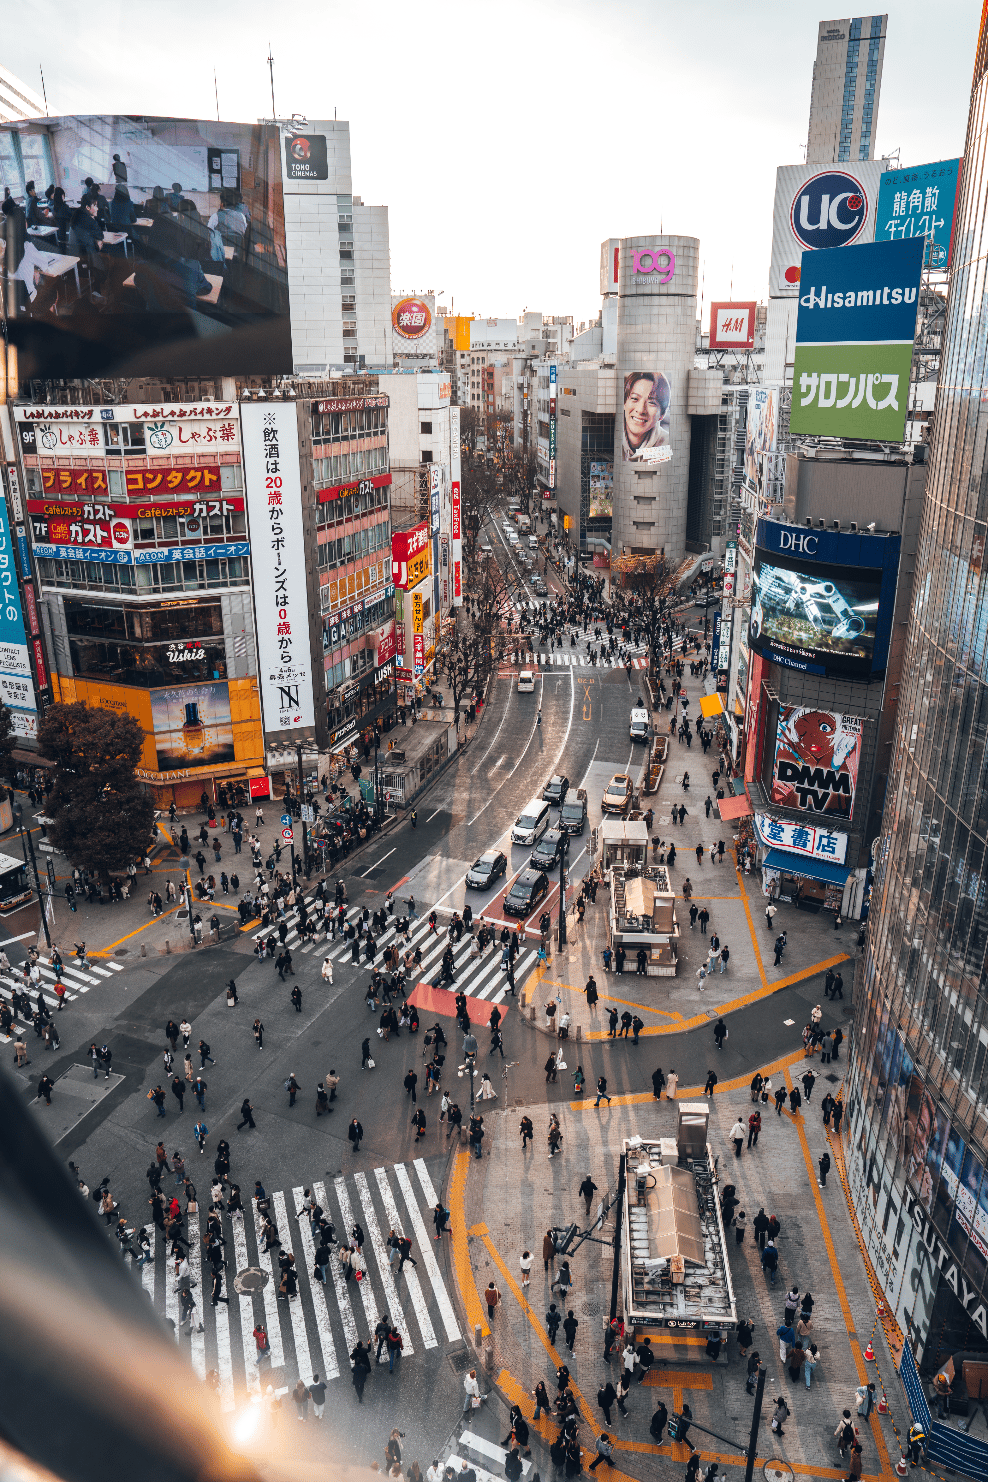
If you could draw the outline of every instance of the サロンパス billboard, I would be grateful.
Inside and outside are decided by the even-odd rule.
[[[770,801],[782,807],[836,815],[848,820],[852,817],[859,765],[863,723],[859,718],[823,709],[783,706],[779,714]]]
[[[174,118],[106,115],[35,119],[17,126],[25,173],[34,176],[40,201],[32,204],[28,228],[17,233],[11,332],[19,347],[21,374],[37,378],[106,376],[152,352],[158,376],[195,375],[202,365],[203,341],[209,339],[209,374],[273,374],[293,371],[279,129],[271,123],[244,124]],[[42,198],[48,181],[55,187],[50,204]]]
[[[922,237],[929,243],[927,254],[929,266],[942,269],[950,263],[962,160],[958,158],[935,162],[910,169],[895,170],[884,173],[880,180],[875,232],[875,241]]]
[[[653,370],[627,372],[624,379],[622,448],[624,461],[649,461],[653,451],[669,445],[669,410],[671,391],[669,380],[662,372]]]
[[[860,439],[901,441],[904,433],[924,243],[922,238],[909,238],[814,254],[804,264],[798,310],[790,427],[793,432]]]

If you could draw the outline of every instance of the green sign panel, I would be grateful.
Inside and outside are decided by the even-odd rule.
[[[867,440],[901,442],[904,438],[913,345],[909,343],[877,343],[869,344],[797,344],[795,351],[790,427],[793,433]]]

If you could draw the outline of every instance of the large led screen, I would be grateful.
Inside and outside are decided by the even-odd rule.
[[[12,335],[19,347],[21,379],[102,376],[127,372],[165,375],[291,373],[292,365],[279,131],[273,126],[162,118],[86,116],[34,120],[0,132],[10,196],[4,201],[3,230],[14,265]]]
[[[832,672],[868,676],[874,667],[882,573],[879,569],[826,565],[794,559],[756,548],[753,570],[749,632],[750,646],[772,661],[813,672]]]

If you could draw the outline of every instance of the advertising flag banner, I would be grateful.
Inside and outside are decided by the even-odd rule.
[[[860,718],[822,709],[783,706],[779,715],[770,801],[782,807],[836,815],[848,820],[852,818],[859,765],[863,724]]]
[[[924,250],[924,239],[915,237],[816,252],[804,258],[797,324],[790,430],[796,433],[874,440],[901,441],[904,435],[910,372]]]
[[[267,405],[246,402],[241,409],[248,511],[252,537],[251,544],[259,678],[265,732],[300,731],[314,727],[314,704],[305,567],[298,554],[303,550],[302,494],[298,457],[298,428],[295,404]]]

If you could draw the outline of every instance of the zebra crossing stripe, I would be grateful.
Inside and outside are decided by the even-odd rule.
[[[292,1327],[298,1372],[300,1376],[313,1374],[314,1370],[310,1352],[301,1296],[302,1284],[302,1275],[298,1273],[299,1296],[285,1299]],[[273,1196],[273,1202],[276,1213],[276,1220],[279,1230],[288,1231],[288,1219],[283,1192],[276,1192]]]
[[[331,1252],[329,1263],[346,1342],[346,1351],[348,1355],[356,1345],[358,1338],[356,1323],[348,1291],[337,1260]],[[320,1182],[313,1182],[312,1191],[317,1201],[324,1211],[328,1210],[328,1200],[325,1185]]]
[[[452,1343],[460,1338],[460,1330],[451,1301],[444,1285],[429,1235],[416,1200],[407,1169],[403,1164],[394,1164],[394,1169],[412,1225],[417,1237],[423,1262],[429,1275],[436,1301],[440,1311],[448,1340]],[[384,1174],[384,1169],[379,1169],[374,1172],[378,1177]]]
[[[350,1232],[355,1223],[344,1179],[337,1176],[334,1186],[346,1235],[341,1235],[341,1242],[350,1244]],[[366,1321],[372,1334],[378,1318],[373,1292],[369,1281],[364,1279],[358,1283]],[[396,1295],[385,1286],[385,1308],[393,1316],[399,1309]],[[406,1353],[410,1351],[410,1342],[403,1348]],[[393,1295],[393,1305],[387,1305]]]
[[[202,1320],[202,1309],[205,1302],[205,1293],[203,1289],[199,1213],[189,1213],[188,1218],[188,1260],[194,1288],[198,1288],[200,1296],[191,1320],[191,1349],[193,1369],[200,1380],[204,1380],[206,1372],[204,1332],[197,1331],[200,1327],[204,1327]]]
[[[239,1298],[240,1322],[246,1383],[250,1393],[260,1393],[259,1373],[256,1358],[256,1345],[253,1338],[254,1318],[253,1298],[240,1294]],[[232,1234],[238,1270],[243,1271],[251,1265],[247,1247],[245,1231],[245,1215],[241,1214],[239,1218],[231,1216]]]
[[[404,1273],[407,1286],[426,1348],[437,1346],[437,1340],[422,1293],[417,1270],[407,1261]],[[394,1231],[405,1233],[384,1167],[374,1170],[380,1194],[390,1226]],[[364,1173],[358,1173],[357,1180],[365,1179]]]
[[[378,1261],[380,1278],[384,1289],[387,1310],[390,1314],[402,1309],[377,1220],[365,1174],[361,1171],[353,1176],[358,1190],[370,1240]],[[422,1328],[423,1340],[426,1348],[438,1346],[428,1315],[425,1311],[426,1328]],[[411,1352],[411,1345],[406,1340],[403,1352]],[[406,1320],[405,1327],[407,1333],[409,1326]],[[405,1283],[410,1287],[410,1281]]]
[[[269,1278],[263,1288],[263,1297],[270,1348],[270,1362],[275,1367],[282,1367],[285,1361],[277,1299],[277,1284],[274,1279],[273,1267],[270,1252],[265,1252],[261,1240],[263,1227],[260,1220],[255,1214],[256,1225],[255,1230],[257,1241],[257,1261]]]
[[[339,1377],[339,1370],[323,1283],[315,1276],[315,1247],[311,1232],[310,1222],[303,1214],[298,1220],[308,1282],[312,1295],[314,1313],[323,1357],[323,1373],[326,1378],[333,1379]],[[304,1189],[299,1185],[291,1190],[296,1207],[300,1207],[301,1201],[304,1197]],[[300,1288],[302,1284],[300,1271]]]

